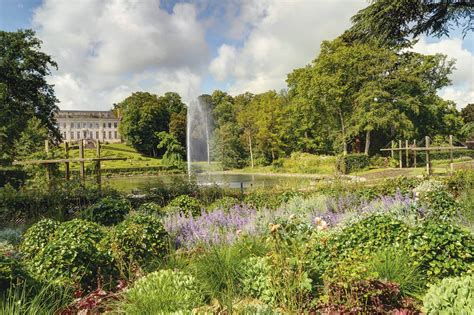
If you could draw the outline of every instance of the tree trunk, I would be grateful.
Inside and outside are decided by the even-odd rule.
[[[254,168],[253,152],[252,147],[252,140],[250,132],[248,135],[249,143],[250,156],[251,160],[251,168]]]
[[[343,140],[343,154],[346,155],[347,155],[347,146],[346,135],[344,119],[342,114],[343,113],[339,111],[339,113],[341,124],[341,128]]]
[[[365,148],[365,155],[368,155],[369,154],[370,142],[370,131],[368,130],[366,131]]]

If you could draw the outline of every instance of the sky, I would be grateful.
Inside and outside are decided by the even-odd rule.
[[[11,31],[28,28],[34,29],[43,43],[42,50],[51,55],[58,64],[58,70],[54,70],[48,80],[54,87],[62,109],[106,110],[136,91],[147,91],[159,95],[169,91],[178,92],[187,103],[199,95],[219,89],[235,95],[248,91],[258,93],[273,89],[278,91],[286,87],[285,79],[288,73],[311,62],[317,55],[322,41],[334,39],[350,26],[350,17],[368,4],[365,0],[202,0],[198,1],[146,0],[0,0],[0,30]],[[424,54],[443,53],[456,60],[456,69],[451,76],[452,85],[440,91],[440,96],[455,101],[459,109],[474,101],[474,36],[472,32],[463,38],[461,31],[454,29],[449,37],[431,38],[422,37],[413,49]]]

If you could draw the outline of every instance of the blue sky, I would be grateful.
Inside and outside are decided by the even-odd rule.
[[[350,26],[350,17],[367,4],[365,0],[211,0],[207,1],[135,0],[0,0],[0,30],[14,31],[20,28],[34,28],[43,42],[43,49],[59,63],[59,70],[54,72],[50,79],[61,102],[59,106],[64,109],[106,109],[138,89],[160,94],[169,91],[177,91],[187,102],[200,94],[219,89],[235,94],[247,91],[257,93],[272,89],[285,89],[285,77],[293,68],[305,66],[317,55],[321,41],[334,38]],[[457,69],[452,76],[453,85],[441,91],[439,95],[453,100],[461,107],[474,100],[474,38],[472,33],[463,39],[460,30],[453,30],[449,38],[421,38],[414,50],[424,53],[446,53],[448,57],[457,59]]]

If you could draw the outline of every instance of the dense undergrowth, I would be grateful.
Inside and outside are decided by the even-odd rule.
[[[9,187],[0,189],[0,216],[5,226],[0,232],[0,312],[11,314],[72,314],[80,312],[123,314],[198,313],[277,314],[312,313],[396,313],[461,314],[473,309],[474,289],[471,284],[474,271],[474,172],[464,171],[445,178],[395,178],[370,187],[336,181],[320,185],[311,191],[255,191],[244,195],[215,187],[203,188],[189,182],[177,182],[171,186],[161,185],[136,195],[123,195],[111,190],[102,190],[70,184],[61,184],[51,190],[25,187],[19,190]]]

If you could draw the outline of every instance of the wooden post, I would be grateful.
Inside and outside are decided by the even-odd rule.
[[[428,136],[425,136],[425,140],[426,154],[426,168],[428,176],[432,175],[431,174],[430,157],[429,148],[430,140]]]
[[[399,140],[399,152],[398,150],[399,154],[399,168],[402,168],[403,166],[402,161],[403,157],[402,148],[402,140]]]
[[[100,189],[101,185],[101,162],[99,159],[96,164],[97,178],[97,183]],[[100,151],[101,149],[100,141],[98,139],[96,142],[96,157],[99,158],[101,157]]]
[[[49,153],[49,141],[47,140],[44,141],[45,147],[45,152],[48,153]]]
[[[394,150],[393,149],[395,145],[393,139],[391,142],[391,151],[390,149],[391,153],[391,158],[394,159]]]
[[[406,167],[408,168],[410,163],[409,162],[409,144],[408,140],[405,140],[405,144],[406,158]]]
[[[413,145],[414,151],[413,149],[414,168],[418,167],[417,166],[417,157],[416,144],[416,140],[417,139],[413,140]]]
[[[84,141],[85,140],[81,139],[79,141],[79,157],[80,159],[84,159]],[[83,183],[85,182],[85,171],[84,162],[82,161],[80,161],[80,178]]]
[[[449,151],[450,155],[450,171],[452,174],[454,170],[453,159],[453,149],[452,151],[453,143],[453,136],[451,135],[449,135],[449,141],[450,147]]]
[[[65,178],[66,180],[70,180],[70,164],[69,162],[65,162]],[[65,144],[65,158],[68,159],[69,159],[69,142],[66,141]]]

